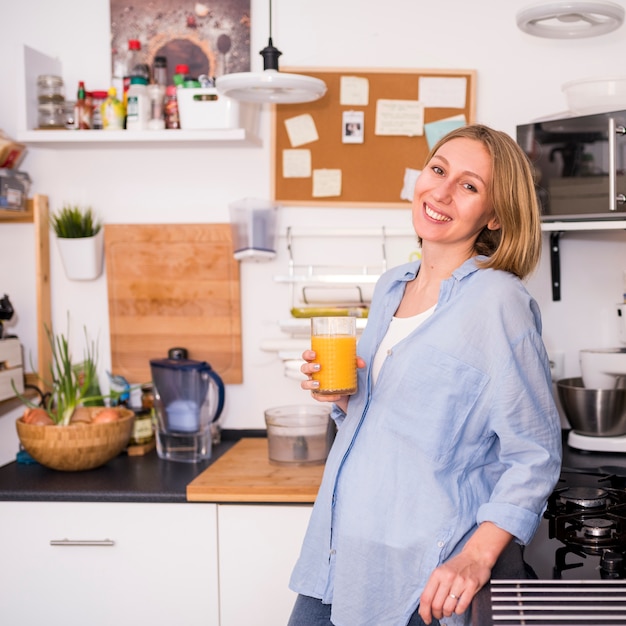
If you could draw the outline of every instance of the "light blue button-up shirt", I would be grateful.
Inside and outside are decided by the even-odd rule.
[[[561,451],[560,419],[553,398],[548,359],[542,339],[539,308],[518,278],[504,271],[478,269],[471,258],[441,284],[437,307],[431,317],[391,350],[373,387],[370,369],[377,349],[400,302],[407,282],[415,278],[420,262],[408,264],[387,271],[377,283],[368,322],[357,347],[368,366],[359,371],[358,393],[351,397],[346,416],[336,406],[333,414],[339,426],[301,552],[289,585],[294,591],[332,603],[332,622],[337,626],[405,626],[418,604],[421,593],[433,569],[460,551],[479,523],[490,520],[525,545],[533,536],[560,471]],[[443,619],[449,626],[468,623],[467,615]]]

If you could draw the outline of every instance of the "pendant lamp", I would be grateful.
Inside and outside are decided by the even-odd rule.
[[[260,53],[263,58],[263,72],[247,72],[227,74],[216,78],[216,90],[221,94],[239,101],[262,103],[299,103],[315,101],[323,96],[327,89],[324,81],[306,75],[283,73],[279,71],[278,59],[282,52],[273,46],[272,35],[272,0],[269,0],[269,25],[270,29],[268,45]]]
[[[533,5],[519,11],[516,17],[518,27],[525,32],[540,37],[561,39],[591,37],[608,33],[620,27],[624,20],[625,9],[616,3],[603,0],[594,1],[564,0],[565,1],[544,2]]]

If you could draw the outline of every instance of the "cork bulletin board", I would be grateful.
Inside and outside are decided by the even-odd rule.
[[[308,103],[274,105],[272,116],[272,188],[274,201],[293,205],[375,207],[407,207],[410,199],[405,196],[412,175],[421,170],[432,143],[453,127],[475,122],[476,70],[349,69],[345,68],[319,69],[282,68],[283,72],[306,74],[324,80],[327,86],[327,93],[319,100]],[[290,123],[305,121],[304,134],[294,143],[294,131]],[[421,117],[422,127],[415,123],[415,116]],[[357,85],[351,92],[350,85]]]

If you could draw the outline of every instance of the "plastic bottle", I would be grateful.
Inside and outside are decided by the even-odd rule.
[[[173,76],[173,82],[176,87],[183,86],[184,82],[186,78],[189,73],[189,69],[188,65],[184,64],[180,64],[175,66],[175,72]]]
[[[108,91],[108,96],[101,106],[100,111],[104,130],[121,130],[124,128],[125,114],[124,104],[117,98],[117,91],[115,87],[111,87]]]
[[[167,61],[166,57],[162,56],[155,56],[153,64],[153,71],[152,75],[154,84],[162,86],[165,89],[167,85]]]
[[[167,87],[166,92],[164,109],[165,119],[165,125],[166,129],[180,129],[180,122],[177,97],[177,88],[174,84]]]
[[[91,104],[88,102],[84,82],[80,81],[78,86],[76,103],[75,108],[75,127],[79,130],[86,130],[91,128]]]
[[[147,89],[147,81],[144,77],[134,76],[131,79],[131,83],[127,93],[126,124],[127,130],[144,130],[148,128],[148,124],[150,117],[150,102]]]
[[[135,39],[128,40],[128,54],[126,60],[125,73],[123,81],[124,91],[124,96],[123,101],[126,106],[127,102],[127,96],[130,85],[131,78],[134,76],[139,76],[144,78],[148,85],[150,78],[149,66],[145,63],[142,55],[141,44],[139,40]]]

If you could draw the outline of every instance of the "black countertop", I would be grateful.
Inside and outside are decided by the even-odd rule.
[[[159,458],[155,449],[143,456],[129,456],[123,453],[99,468],[78,472],[66,472],[49,469],[37,463],[28,464],[13,462],[0,468],[0,501],[128,502],[186,502],[186,488],[189,483],[227,451],[241,438],[265,436],[265,430],[253,431],[223,430],[221,443],[213,446],[211,459],[197,463],[188,463],[165,461]]]
[[[186,486],[197,476],[227,451],[242,437],[262,437],[267,434],[262,430],[224,430],[222,434],[222,442],[213,447],[211,459],[200,463],[184,463],[160,460],[155,450],[143,456],[130,456],[123,454],[99,468],[82,472],[63,472],[49,469],[37,464],[25,464],[14,462],[0,468],[0,501],[134,502],[186,502]],[[626,454],[577,451],[566,444],[567,432],[563,433],[563,468],[592,470],[601,467],[623,467],[626,474]]]

